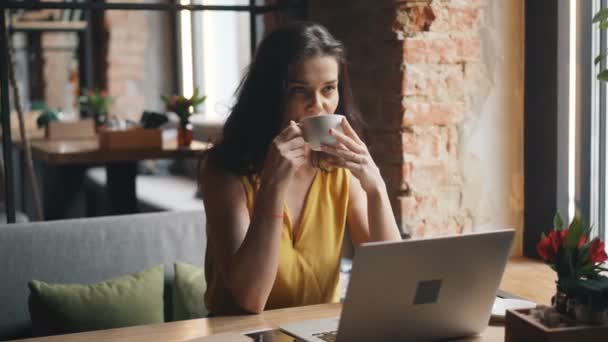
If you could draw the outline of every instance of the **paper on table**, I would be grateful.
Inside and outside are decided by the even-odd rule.
[[[492,310],[492,314],[491,319],[504,319],[506,314],[506,310],[511,309],[511,310],[520,309],[528,309],[535,308],[537,304],[531,301],[526,300],[522,299],[510,298],[506,298],[496,297]]]

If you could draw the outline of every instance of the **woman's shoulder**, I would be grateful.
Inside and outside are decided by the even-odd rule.
[[[211,162],[209,158],[202,159],[198,180],[200,191],[204,193],[208,191],[211,192],[217,192],[215,191],[225,192],[225,190],[234,189],[237,187],[241,188],[241,176],[233,173],[222,168],[215,163]]]

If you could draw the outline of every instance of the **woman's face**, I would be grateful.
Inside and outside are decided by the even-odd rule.
[[[339,66],[337,61],[334,57],[328,56],[309,57],[293,67],[289,75],[287,87],[286,111],[284,117],[283,127],[287,125],[290,120],[297,122],[307,117],[323,114],[334,114],[339,102],[338,81]]]

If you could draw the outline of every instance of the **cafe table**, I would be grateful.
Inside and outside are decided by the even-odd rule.
[[[61,167],[92,165],[104,165],[106,170],[106,189],[110,214],[128,214],[137,212],[136,184],[137,166],[137,161],[152,159],[192,159],[201,158],[211,145],[207,143],[194,140],[188,147],[177,147],[177,140],[163,140],[163,148],[151,149],[101,149],[97,138],[62,140],[51,140],[40,137],[35,137],[30,140],[33,160],[49,165]],[[22,144],[16,140],[15,144],[22,149]]]
[[[341,304],[322,304],[316,305],[266,311],[257,315],[250,315],[206,318],[166,323],[105,330],[32,339],[27,340],[34,342],[48,342],[63,341],[67,342],[92,341],[186,341],[218,333],[233,332],[240,333],[266,329],[276,329],[279,325],[291,322],[312,319],[326,318],[339,316],[341,309]],[[500,289],[514,295],[523,297],[541,304],[549,304],[551,296],[555,293],[555,273],[546,265],[538,261],[522,257],[515,257],[510,259],[500,285]],[[480,335],[453,341],[504,342],[504,325],[491,323]]]

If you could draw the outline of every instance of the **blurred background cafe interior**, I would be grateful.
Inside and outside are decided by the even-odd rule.
[[[16,8],[6,12],[7,53],[2,68],[10,76],[5,88],[10,94],[12,154],[8,161],[14,170],[7,192],[16,211],[15,220],[48,220],[153,211],[202,209],[202,201],[197,194],[197,162],[220,132],[231,105],[232,97],[255,46],[268,26],[303,15],[303,5],[295,2],[268,7],[259,15],[248,9],[249,1],[220,1],[206,11],[176,11],[170,6],[174,1],[130,1],[120,10],[85,10],[76,8],[32,9]],[[81,1],[59,1],[67,4]]]

